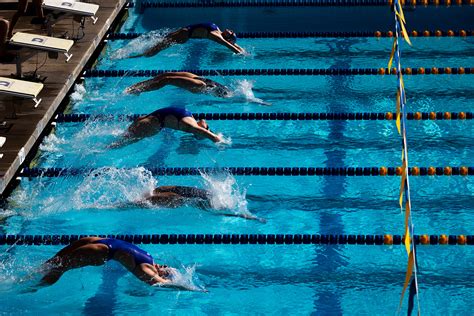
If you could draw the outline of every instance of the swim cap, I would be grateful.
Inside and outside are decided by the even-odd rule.
[[[237,41],[237,37],[234,31],[231,35],[228,31],[226,35],[224,38],[228,41],[232,43],[235,43]]]

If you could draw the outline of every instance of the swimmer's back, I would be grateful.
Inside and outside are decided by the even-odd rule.
[[[210,197],[210,193],[206,190],[193,187],[181,186],[166,186],[162,187],[158,187],[153,191],[157,193],[170,192],[177,194],[185,198],[190,199],[194,199],[198,198],[199,199],[208,200]]]
[[[207,23],[202,23],[194,24],[186,26],[186,28],[188,31],[189,37],[192,38],[193,36],[194,31],[197,29],[203,29],[207,30],[209,33],[211,32],[219,29],[217,25],[211,22],[205,22]]]
[[[191,112],[183,108],[173,107],[166,107],[155,111],[148,115],[150,116],[154,116],[162,120],[163,120],[168,116],[173,116],[179,121],[185,117],[191,117],[193,116]]]

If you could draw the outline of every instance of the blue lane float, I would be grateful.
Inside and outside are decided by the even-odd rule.
[[[165,1],[144,1],[139,4],[139,7],[143,10],[153,8],[200,8],[223,7],[302,7],[330,7],[381,6],[391,6],[394,2],[391,0],[221,0],[219,1],[206,0],[202,1],[195,1],[191,2],[187,1],[177,1],[173,2]],[[430,0],[426,1],[420,0],[414,0],[412,1],[406,1],[405,6],[426,6],[430,5],[437,6],[442,5],[449,6],[454,4],[449,0]],[[456,2],[456,5],[471,5],[470,0],[463,0]]]
[[[250,244],[269,245],[372,245],[403,245],[405,236],[388,234],[378,234],[374,235],[354,234],[142,234],[114,234],[90,235],[86,234],[80,235],[29,235],[25,234],[13,235],[6,235],[4,234],[0,236],[0,245],[18,245],[35,246],[50,245],[54,246],[59,245],[67,245],[84,237],[92,237],[113,238],[136,244],[185,245],[183,244],[246,245]],[[429,245],[474,245],[474,235],[414,235],[414,244]]]
[[[200,69],[190,69],[148,70],[109,70],[91,69],[83,71],[83,77],[153,77],[164,73],[173,72],[190,72],[200,76],[277,76],[281,75],[288,76],[326,76],[369,75],[386,75],[384,74],[396,75],[396,70],[392,69],[390,73],[387,68],[343,68],[337,69],[315,68],[313,69],[210,69],[206,70]],[[402,73],[408,75],[455,75],[474,74],[474,67],[443,67],[423,68],[403,68]]]
[[[319,32],[313,31],[315,32],[240,32],[236,33],[238,38],[256,39],[263,38],[344,38],[356,38],[360,37],[391,38],[393,37],[393,31],[345,31]],[[474,36],[474,30],[419,30],[421,31],[412,30],[409,35],[416,37],[459,37]],[[128,32],[130,33],[111,33],[107,35],[107,40],[129,40],[137,38],[144,33]]]
[[[334,113],[317,112],[313,113],[193,113],[194,119],[219,120],[249,120],[253,121],[268,120],[287,120],[291,121],[300,120],[322,121],[359,120],[393,120],[394,115],[390,112],[368,112],[346,113]],[[84,122],[89,120],[100,121],[132,121],[147,114],[120,114],[116,115],[110,114],[58,114],[54,121],[61,123]],[[416,112],[414,113],[407,113],[407,120],[473,120],[473,112]]]
[[[401,167],[374,167],[326,167],[322,168],[314,167],[224,167],[220,168],[206,167],[160,167],[147,169],[155,176],[192,176],[204,174],[226,173],[238,176],[360,176],[401,176]],[[88,175],[98,176],[108,168],[93,169],[89,168],[25,168],[18,174],[22,177],[32,178],[39,177],[58,177]],[[417,176],[474,176],[474,167],[460,166],[455,167],[410,167],[408,171],[410,175]]]

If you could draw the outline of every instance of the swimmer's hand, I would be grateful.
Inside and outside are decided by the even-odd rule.
[[[210,292],[206,289],[201,288],[194,286],[189,286],[182,284],[174,283],[173,281],[169,280],[165,280],[162,282],[156,283],[151,286],[156,286],[166,288],[188,291],[199,292],[207,293]]]
[[[214,139],[212,140],[216,143],[224,143],[224,139],[222,135],[215,135]]]
[[[232,141],[230,137],[224,137],[222,133],[219,133],[215,135],[215,140],[214,142],[219,145],[223,144],[226,145],[231,145],[232,143]]]

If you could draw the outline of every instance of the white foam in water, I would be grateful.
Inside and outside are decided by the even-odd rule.
[[[84,154],[90,155],[92,153],[104,152],[112,142],[113,144],[114,138],[121,136],[126,130],[126,123],[120,122],[104,122],[99,119],[95,120],[87,121],[79,132],[74,135],[70,141],[75,150]],[[94,143],[97,145],[91,147],[89,143]]]
[[[102,168],[90,173],[77,188],[72,197],[73,207],[77,209],[90,208],[97,208],[101,209],[108,208],[114,208],[118,205],[130,203],[140,200],[145,192],[150,192],[156,187],[157,183],[156,179],[152,176],[151,172],[142,167],[130,169],[108,168]]]
[[[232,145],[232,139],[229,137],[225,137],[222,133],[218,133],[216,134],[220,137],[221,141],[215,144],[219,145],[217,146],[222,145]]]
[[[39,148],[41,151],[48,152],[57,152],[61,151],[60,145],[65,144],[66,142],[64,138],[60,138],[58,137],[54,134],[50,134],[44,138],[44,141],[40,144]]]
[[[163,41],[164,37],[169,33],[169,29],[159,29],[161,30],[156,30],[146,33],[131,41],[123,47],[115,51],[110,55],[110,59],[124,59],[136,55],[143,53],[147,50],[154,46],[161,41]]]
[[[86,94],[86,90],[83,84],[75,84],[74,88],[74,92],[70,95],[70,100],[73,102],[71,103],[76,103],[81,102]]]
[[[208,292],[203,286],[195,284],[199,281],[197,278],[197,274],[195,273],[196,265],[190,266],[186,266],[182,265],[182,271],[172,268],[169,269],[170,276],[171,282],[165,285],[161,284],[155,284],[154,287],[171,287],[183,290],[203,292]]]
[[[213,209],[219,213],[236,215],[240,217],[251,219],[259,219],[248,210],[248,204],[246,198],[246,189],[240,190],[233,175],[227,174],[212,176],[202,173],[201,174],[204,181],[204,188],[211,192],[211,200],[210,202]]]
[[[243,79],[245,80],[238,80],[234,83],[236,83],[234,93],[234,97],[238,99],[239,98],[240,98],[247,102],[256,103],[263,105],[270,105],[272,104],[266,102],[259,98],[256,98],[252,90],[254,83],[254,82],[249,80]]]

